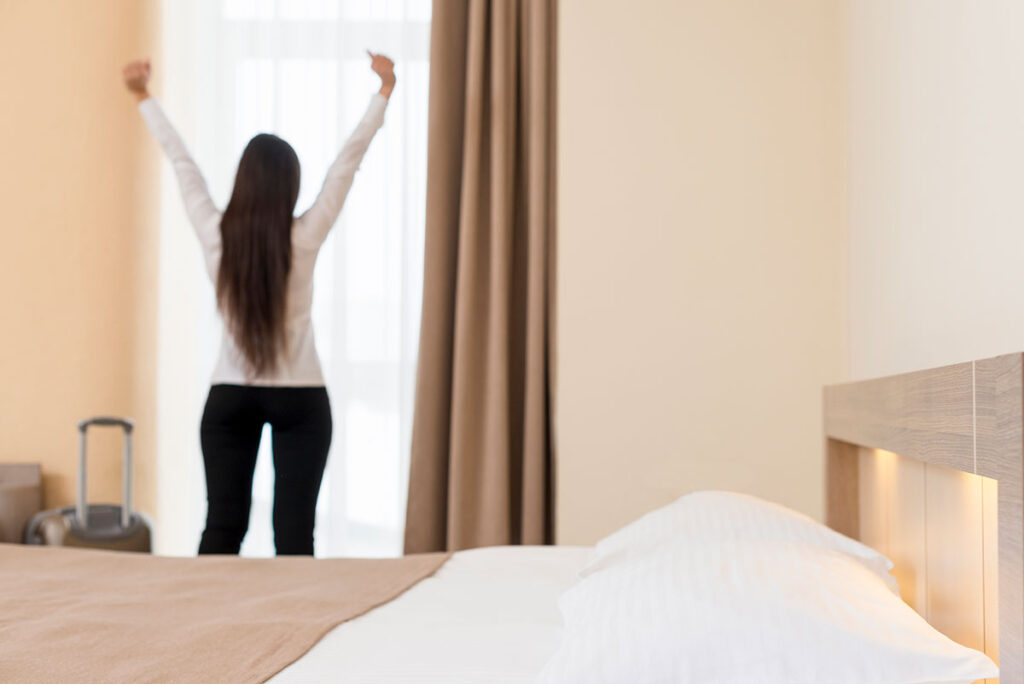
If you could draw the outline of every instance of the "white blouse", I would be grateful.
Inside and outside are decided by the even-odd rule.
[[[292,261],[286,303],[287,349],[272,375],[252,376],[242,356],[221,318],[222,338],[219,357],[211,379],[212,384],[272,386],[323,386],[324,380],[315,346],[311,317],[313,271],[320,248],[341,211],[357,170],[376,132],[383,124],[387,98],[375,93],[365,114],[330,167],[320,193],[311,207],[292,222]],[[215,207],[202,174],[157,101],[150,97],[139,104],[140,113],[171,163],[177,178],[187,214],[202,247],[208,275],[216,283],[221,253],[220,210]]]

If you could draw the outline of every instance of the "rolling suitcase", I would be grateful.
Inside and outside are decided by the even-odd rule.
[[[47,511],[38,514],[29,521],[26,531],[26,544],[77,547],[151,553],[151,530],[149,522],[140,514],[132,511],[132,434],[134,425],[131,420],[112,417],[96,417],[79,422],[79,467],[76,506]],[[86,436],[88,428],[93,425],[121,427],[124,432],[122,489],[122,504],[86,504],[87,479]]]

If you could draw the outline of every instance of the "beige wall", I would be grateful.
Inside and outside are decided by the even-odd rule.
[[[1024,4],[1016,0],[977,2],[970,0],[860,0],[850,3],[849,40],[850,59],[849,166],[850,372],[856,378],[889,374],[1024,350],[1024,40]]]
[[[644,0],[564,0],[560,3],[559,108],[559,298],[557,428],[557,538],[562,543],[590,542],[634,517],[685,492],[705,488],[733,489],[762,495],[819,517],[822,511],[821,386],[843,376],[841,161],[840,4],[815,0]]]
[[[0,462],[42,462],[46,476],[45,506],[73,503],[76,466],[76,420],[91,414],[112,413],[137,418],[137,503],[146,511],[155,508],[153,442],[157,210],[157,161],[131,102],[119,82],[121,64],[133,56],[153,51],[158,9],[155,0],[47,0],[1,0],[0,5],[0,73],[4,102],[0,115],[0,131],[3,245],[0,254]],[[119,500],[120,452],[113,434],[96,438],[90,490],[94,499]]]

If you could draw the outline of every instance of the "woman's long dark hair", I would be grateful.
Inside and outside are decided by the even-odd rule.
[[[259,375],[275,372],[280,354],[286,346],[286,305],[287,285],[292,263],[291,226],[299,189],[300,171],[299,161],[292,147],[282,139],[270,134],[260,134],[251,139],[241,156],[232,195],[221,221],[222,250],[216,286],[217,300],[229,332],[253,373]]]

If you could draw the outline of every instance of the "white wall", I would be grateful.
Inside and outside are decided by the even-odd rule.
[[[843,233],[841,199],[841,5],[817,0],[645,0],[561,0],[559,32],[559,301],[557,415],[557,537],[560,543],[587,543],[651,508],[698,488],[725,488],[759,494],[818,516],[822,509],[821,386],[843,378]]]
[[[849,327],[850,373],[855,378],[883,375],[1024,350],[1024,39],[1024,4],[1017,0],[857,0],[849,3]]]

